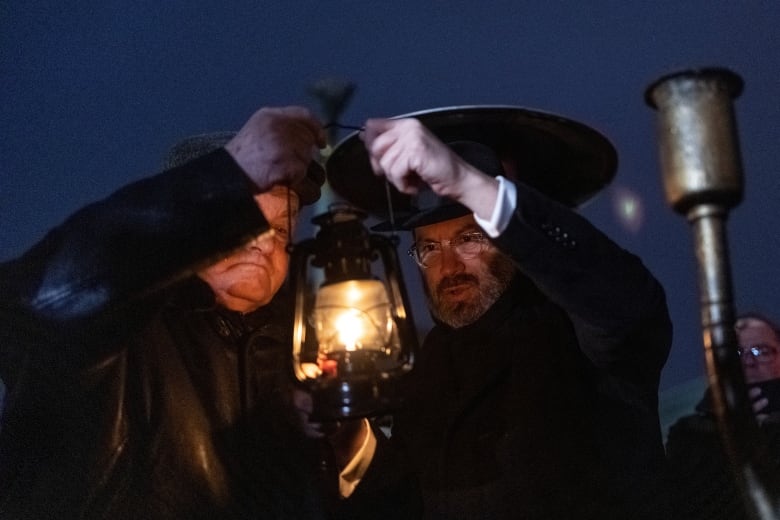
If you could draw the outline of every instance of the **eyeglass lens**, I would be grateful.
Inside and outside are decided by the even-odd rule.
[[[777,348],[767,345],[756,345],[748,347],[738,347],[737,352],[741,358],[745,355],[750,356],[760,363],[765,363],[771,361],[777,353]]]
[[[487,244],[487,239],[483,233],[479,232],[468,232],[460,235],[450,240],[445,240],[440,242],[430,241],[419,241],[412,246],[409,251],[410,256],[422,267],[433,267],[441,262],[442,249],[446,246],[451,248],[463,259],[471,259],[475,257],[484,250]]]

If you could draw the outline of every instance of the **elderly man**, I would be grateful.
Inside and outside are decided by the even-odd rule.
[[[322,125],[303,107],[259,109],[236,135],[218,142],[208,138],[189,140],[180,147],[176,166],[158,175],[124,187],[106,199],[79,210],[21,257],[0,266],[0,377],[9,388],[0,439],[0,516],[4,518],[317,518],[321,513],[307,451],[290,405],[286,308],[277,293],[286,277],[288,261],[287,245],[301,205],[317,201],[324,175],[312,155],[326,143]]]
[[[427,185],[435,195],[435,202],[402,219],[399,226],[414,233],[410,253],[420,267],[435,326],[426,339],[414,367],[406,404],[395,416],[389,446],[381,442],[348,503],[369,503],[402,463],[414,467],[424,502],[425,518],[565,519],[570,518],[670,518],[662,476],[663,453],[657,408],[657,391],[660,373],[670,348],[671,327],[662,287],[637,258],[618,247],[577,214],[518,180],[511,181],[493,150],[474,142],[443,143],[417,119],[369,120],[362,135],[374,171],[388,180],[403,193],[415,193]]]

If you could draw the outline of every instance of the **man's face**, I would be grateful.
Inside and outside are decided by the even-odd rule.
[[[749,384],[780,378],[780,340],[771,327],[760,319],[752,318],[738,319],[736,326],[739,345],[742,350],[741,359],[746,382]],[[754,356],[748,351],[752,348],[756,348],[756,352],[763,352],[758,356]]]
[[[465,259],[454,249],[450,245],[451,241],[465,233],[482,231],[474,220],[472,214],[415,229],[415,244],[447,242],[441,245],[441,254],[434,264],[422,270],[429,306],[434,317],[454,328],[459,328],[474,322],[488,310],[508,287],[515,273],[514,266],[508,258],[489,243],[484,251],[472,258]]]
[[[280,288],[287,274],[289,260],[286,245],[293,232],[289,227],[295,225],[298,214],[298,196],[284,187],[277,186],[270,191],[255,195],[255,200],[268,221],[273,233],[266,232],[232,253],[218,262],[198,272],[198,276],[208,283],[216,295],[217,302],[228,309],[246,313],[266,305]]]

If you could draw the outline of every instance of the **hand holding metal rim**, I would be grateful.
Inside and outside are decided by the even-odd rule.
[[[609,184],[617,170],[617,152],[607,138],[589,126],[554,114],[520,107],[503,105],[475,105],[437,108],[399,115],[392,119],[412,117],[418,119],[440,139],[445,142],[467,140],[489,145],[506,164],[516,164],[518,180],[528,184],[570,207],[580,206]],[[384,218],[389,217],[388,200],[383,179],[374,175],[364,144],[356,130],[336,145],[325,164],[329,184],[336,193],[355,206],[372,215]],[[390,201],[394,213],[402,215],[412,210],[414,205],[413,198],[391,188]]]

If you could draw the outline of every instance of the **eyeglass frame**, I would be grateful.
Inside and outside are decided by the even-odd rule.
[[[286,228],[282,226],[272,226],[267,230],[253,238],[249,243],[258,243],[267,241],[273,243],[274,246],[279,245],[283,247],[287,246],[290,242],[291,236],[292,233]]]
[[[768,364],[778,355],[778,349],[774,346],[763,344],[758,344],[756,345],[752,345],[748,347],[738,347],[737,350],[738,357],[743,358],[743,354],[748,354],[759,364]]]
[[[439,241],[425,240],[415,241],[407,251],[407,253],[417,264],[420,268],[425,269],[431,268],[438,264],[440,260],[433,263],[429,262],[425,263],[420,255],[418,244],[423,241],[426,245],[435,245],[436,247],[431,253],[439,252],[439,259],[442,251],[445,245],[453,250],[461,259],[466,260],[475,258],[480,254],[488,249],[491,243],[488,237],[484,232],[476,230],[462,231],[452,239]],[[478,246],[476,251],[463,253],[459,248],[464,245],[474,243]],[[464,237],[471,237],[476,240],[463,242]],[[462,242],[455,244],[460,239]]]

